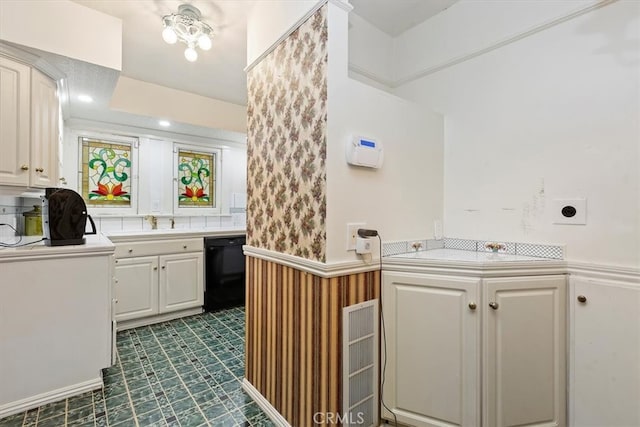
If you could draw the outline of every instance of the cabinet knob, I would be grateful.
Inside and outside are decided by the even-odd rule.
[[[471,310],[475,310],[477,306],[475,302],[469,302],[469,304],[468,305]]]
[[[187,245],[183,245],[183,249],[187,249]]]
[[[499,308],[499,304],[495,302],[490,302],[489,305],[493,310],[497,310]]]
[[[163,270],[167,267],[163,265],[161,268],[162,268]]]
[[[35,170],[36,172],[40,172],[40,173],[44,172],[44,169],[42,168],[36,168]]]
[[[29,166],[25,164],[21,165],[21,170],[25,171],[29,170]]]
[[[157,270],[158,268],[159,267],[155,266],[154,265],[153,270]]]
[[[577,300],[581,303],[586,303],[587,299],[586,296],[582,295],[579,295],[577,298]]]
[[[114,303],[118,304],[117,303],[119,302],[118,299],[114,299]]]
[[[133,249],[128,249],[128,252],[131,253],[133,252]]]

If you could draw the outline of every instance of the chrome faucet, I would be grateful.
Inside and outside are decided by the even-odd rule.
[[[156,230],[157,228],[157,217],[152,215],[147,215],[146,217],[145,215],[145,220],[147,220],[151,225],[152,230]]]

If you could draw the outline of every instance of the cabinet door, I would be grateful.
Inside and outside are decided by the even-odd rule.
[[[56,83],[46,76],[36,70],[32,70],[31,87],[32,100],[31,105],[31,137],[30,186],[45,187],[57,186],[59,140],[58,125],[59,115]]]
[[[565,374],[566,277],[562,276],[550,276],[486,279],[483,284],[487,297],[484,304],[483,350],[483,388],[484,426],[564,426],[566,421]]]
[[[114,297],[117,301],[115,305],[116,306],[115,317],[117,321],[133,319],[153,315],[158,313],[158,257],[154,256],[150,257],[145,257],[122,259],[116,260],[115,267],[115,274]]]
[[[571,276],[570,285],[571,337],[570,354],[570,423],[574,426],[640,426],[640,286],[608,281],[603,281]],[[577,296],[584,296],[585,302],[579,302]]]
[[[480,350],[479,335],[480,321],[479,280],[405,273],[385,272],[383,276],[383,312],[386,337],[386,378],[383,391],[384,402],[395,414],[399,423],[415,426],[476,426],[480,424]],[[393,415],[383,408],[383,417],[393,420]]]
[[[30,67],[1,56],[0,58],[0,184],[28,186],[29,182],[30,112]]]
[[[203,269],[203,253],[184,253],[186,254],[164,255],[159,257],[161,269],[160,278],[159,307],[161,313],[174,311],[202,306],[204,302]]]

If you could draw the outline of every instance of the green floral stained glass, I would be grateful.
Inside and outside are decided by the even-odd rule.
[[[178,205],[181,207],[215,207],[215,153],[205,153],[190,151],[178,150]]]
[[[127,144],[122,144],[86,138],[80,138],[82,146],[82,195],[89,205],[127,207],[131,207],[131,146]]]

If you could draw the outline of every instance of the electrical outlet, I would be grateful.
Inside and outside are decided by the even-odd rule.
[[[362,228],[366,228],[366,223],[347,223],[347,251],[354,250],[355,252],[356,246],[356,241],[358,236],[357,233],[358,229]]]

